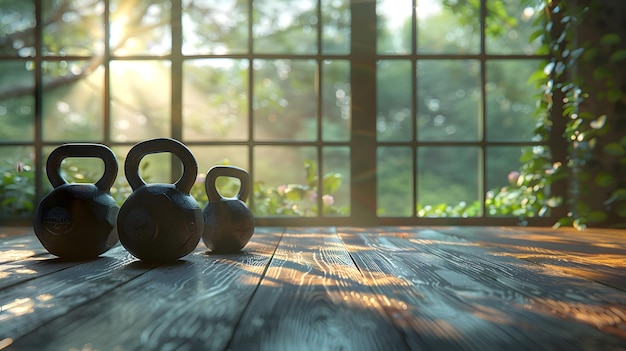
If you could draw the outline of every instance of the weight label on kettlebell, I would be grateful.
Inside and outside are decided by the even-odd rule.
[[[48,232],[56,235],[60,235],[68,233],[72,227],[72,217],[70,213],[65,208],[61,207],[54,207],[45,214],[43,220],[44,226]]]
[[[144,209],[138,208],[130,211],[127,218],[127,229],[129,233],[133,233],[136,240],[153,240],[156,233],[156,227],[153,219],[151,215]]]

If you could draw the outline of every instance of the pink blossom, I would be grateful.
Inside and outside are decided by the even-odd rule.
[[[323,204],[326,206],[330,206],[334,204],[334,197],[331,195],[325,194],[327,195],[323,195],[322,198]]]
[[[287,187],[286,185],[279,185],[277,188],[277,190],[278,194],[282,196],[283,195],[285,194],[285,189],[286,191]]]
[[[510,184],[515,186],[516,185],[517,185],[520,175],[521,174],[517,171],[513,171],[509,173],[507,178]]]

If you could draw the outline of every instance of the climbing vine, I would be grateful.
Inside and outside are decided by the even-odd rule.
[[[626,61],[626,46],[624,29],[618,26],[626,10],[626,6],[618,2],[602,1],[566,1],[546,0],[545,17],[536,23],[538,29],[530,39],[543,38],[544,46],[539,50],[551,57],[543,68],[530,78],[543,87],[543,95],[538,102],[536,135],[544,140],[557,136],[566,146],[567,152],[562,160],[555,160],[540,150],[527,151],[522,158],[523,163],[517,183],[518,187],[533,190],[526,195],[530,198],[549,191],[550,185],[559,180],[568,182],[565,198],[548,197],[529,207],[529,214],[540,213],[550,207],[566,206],[567,212],[555,225],[570,225],[582,230],[589,225],[622,227],[626,225],[626,121],[624,115],[626,111],[626,78],[621,68]],[[556,108],[560,109],[564,121],[550,120],[546,112]],[[562,128],[557,134],[553,128]]]

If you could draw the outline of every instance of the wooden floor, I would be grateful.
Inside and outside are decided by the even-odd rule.
[[[201,242],[196,251],[175,263],[165,265],[147,264],[133,258],[119,245],[94,261],[65,262],[46,253],[31,232],[21,235],[17,229],[0,229],[0,349],[13,350],[508,350],[626,350],[626,231],[590,229],[582,232],[544,228],[493,227],[439,227],[325,228],[258,228],[244,252],[234,255],[210,255]]]

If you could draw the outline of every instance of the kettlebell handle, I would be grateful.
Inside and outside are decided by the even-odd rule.
[[[198,169],[197,162],[191,151],[182,143],[174,139],[168,138],[156,138],[143,141],[133,146],[126,157],[125,164],[125,172],[126,178],[133,191],[146,184],[139,174],[139,165],[144,156],[150,154],[168,152],[177,156],[182,163],[183,167],[183,172],[181,178],[173,184],[178,191],[188,194],[196,180]]]
[[[118,164],[116,156],[111,149],[106,146],[101,144],[81,143],[63,144],[53,150],[49,156],[46,163],[46,171],[50,182],[54,188],[69,183],[61,176],[61,163],[65,158],[74,157],[91,157],[101,159],[104,163],[104,175],[94,184],[97,188],[103,191],[109,191],[113,185],[117,176],[118,170]]]
[[[244,202],[246,201],[250,191],[250,178],[248,172],[241,168],[233,166],[213,166],[208,172],[205,181],[205,188],[209,202],[217,202],[224,198],[217,192],[216,181],[218,177],[222,176],[236,178],[240,180],[240,187],[236,198]]]

